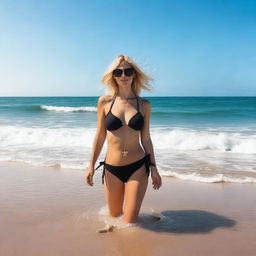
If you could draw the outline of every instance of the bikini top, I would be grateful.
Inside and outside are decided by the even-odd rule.
[[[110,131],[116,130],[124,126],[122,122],[119,118],[112,114],[111,110],[113,105],[116,98],[116,95],[112,101],[110,109],[108,113],[105,118],[105,121],[106,129]],[[139,111],[139,105],[137,96],[136,95],[137,103],[137,108],[138,112],[129,120],[128,126],[133,129],[136,130],[141,130],[143,126],[144,122],[144,118],[142,114]]]

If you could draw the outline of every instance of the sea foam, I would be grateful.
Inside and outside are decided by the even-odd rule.
[[[158,169],[162,176],[167,176],[195,181],[215,183],[216,182],[233,182],[244,183],[255,182],[255,171],[256,135],[247,135],[237,132],[200,131],[179,128],[171,129],[167,129],[151,128],[151,137],[154,147],[155,157],[157,161]],[[0,127],[0,161],[17,161],[39,166],[50,166],[73,169],[77,170],[86,168],[90,160],[93,142],[96,131],[96,127],[89,128],[77,127],[51,127],[27,127],[19,125],[4,125]],[[103,160],[107,142],[105,143],[98,161]]]

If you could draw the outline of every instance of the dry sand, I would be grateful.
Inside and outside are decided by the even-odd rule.
[[[223,183],[209,184],[163,177],[163,186],[157,191],[153,190],[150,179],[148,189],[139,216],[140,220],[136,226],[123,228],[121,224],[122,218],[112,218],[107,216],[106,205],[101,182],[101,171],[95,173],[93,188],[84,183],[84,171],[66,169],[35,167],[20,163],[0,162],[0,169],[0,256],[31,256],[100,255],[122,255],[143,256],[160,255],[219,256],[256,256],[256,184],[245,184]],[[97,230],[104,227],[106,223],[111,224],[115,223],[119,226],[109,233],[96,233]],[[151,210],[165,218],[158,221],[154,220]]]

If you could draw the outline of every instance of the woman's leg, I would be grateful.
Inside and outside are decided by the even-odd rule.
[[[124,221],[129,223],[133,223],[137,221],[137,219],[147,187],[148,183],[148,178],[145,167],[144,163],[140,168],[133,173],[125,185],[125,198],[124,217]]]
[[[120,216],[123,212],[124,191],[124,183],[118,178],[111,173],[105,168],[104,184],[104,188],[105,196],[108,206],[109,210],[109,214],[113,217],[115,217]]]

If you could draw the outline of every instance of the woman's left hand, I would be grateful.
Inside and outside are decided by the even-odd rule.
[[[155,167],[151,169],[151,174],[153,189],[159,189],[161,186],[162,185],[162,181],[161,177],[158,172],[156,167]]]

